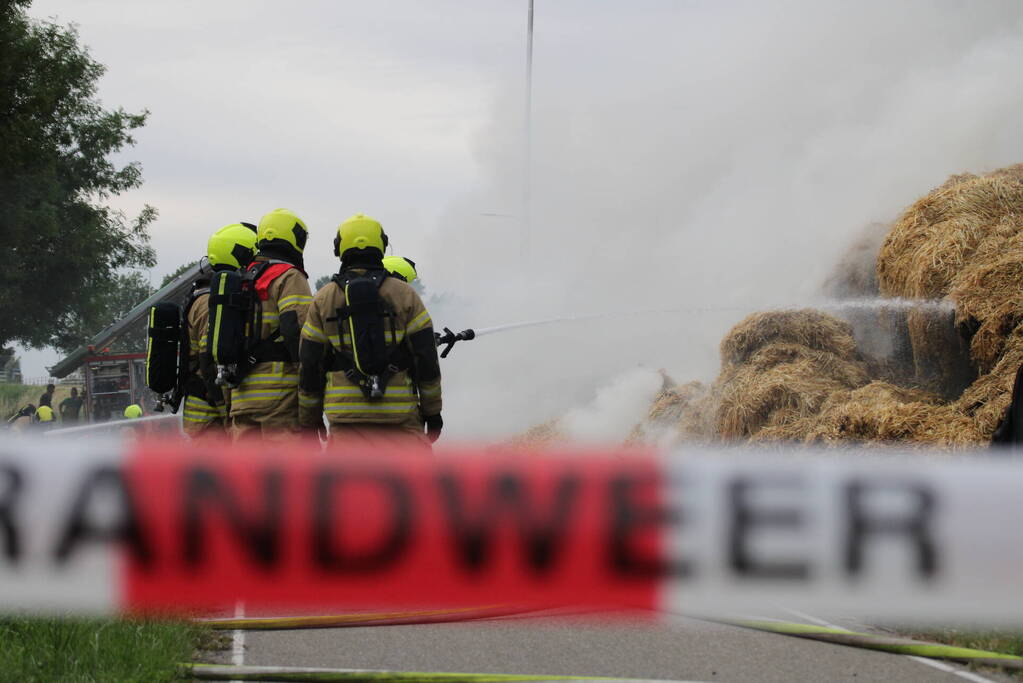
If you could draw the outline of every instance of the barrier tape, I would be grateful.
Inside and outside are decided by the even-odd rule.
[[[301,682],[380,683],[414,681],[427,681],[431,683],[553,683],[563,681],[600,681],[606,683],[688,683],[684,681],[673,681],[642,679],[630,679],[586,676],[500,674],[396,671],[302,667],[244,666],[190,664],[181,666],[183,675],[202,680],[219,680]]]
[[[948,660],[962,663],[1023,670],[1023,657],[1003,653],[959,647],[904,638],[892,637],[857,632],[836,628],[780,621],[714,619],[718,622],[756,630],[898,654]]]
[[[242,600],[251,613],[458,609],[500,602],[532,609],[577,606],[696,613],[755,613],[780,604],[796,609],[874,619],[1007,625],[1023,623],[1016,601],[1023,554],[1023,462],[982,458],[834,456],[779,458],[776,451],[708,452],[664,457],[620,450],[536,453],[497,448],[450,450],[434,456],[342,446],[324,453],[311,443],[194,446],[173,438],[147,442],[62,440],[53,438],[0,443],[0,610],[70,613],[153,612],[223,612]]]

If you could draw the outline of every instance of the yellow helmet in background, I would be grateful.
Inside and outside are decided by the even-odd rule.
[[[54,414],[52,408],[46,405],[42,405],[37,408],[35,415],[37,421],[41,423],[50,422],[54,421]]]
[[[127,419],[133,419],[142,417],[143,411],[141,407],[137,404],[131,404],[125,408],[123,415]]]
[[[255,227],[250,224],[236,223],[222,227],[211,236],[208,243],[207,257],[211,266],[225,266],[237,269],[247,266],[255,256],[257,239]]]
[[[383,259],[383,265],[386,270],[393,275],[409,283],[413,282],[418,276],[415,264],[411,259],[399,256],[388,256]]]
[[[304,250],[308,236],[308,231],[304,222],[292,211],[285,209],[275,209],[261,218],[257,232],[257,244],[260,245],[264,242],[276,240],[282,240],[288,243],[301,254]]]
[[[388,239],[380,223],[374,219],[362,214],[355,214],[340,224],[334,245],[334,252],[336,256],[342,257],[347,250],[354,249],[365,249],[370,248],[377,249],[382,256],[388,244]]]

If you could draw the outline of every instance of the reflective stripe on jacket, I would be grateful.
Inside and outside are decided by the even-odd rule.
[[[323,367],[325,378],[322,391],[301,386],[299,396],[300,423],[304,425],[316,425],[324,413],[333,424],[355,423],[402,424],[419,415],[439,414],[441,409],[440,379],[414,385],[412,373],[403,370],[391,375],[381,400],[369,400],[361,389],[342,372]],[[310,342],[321,346],[324,350],[329,346],[334,354],[346,354],[350,357],[353,351],[351,335],[339,325],[336,312],[346,304],[344,292],[332,280],[316,293],[302,332],[303,343]],[[431,318],[417,292],[406,283],[388,276],[381,285],[378,293],[394,310],[396,328],[393,337],[388,329],[384,340],[404,345],[410,358],[414,356],[409,337],[416,332],[424,332],[433,338]],[[324,352],[320,357],[322,363],[330,362]],[[303,349],[303,364],[308,357]]]
[[[298,385],[298,363],[275,361],[256,364],[239,386],[231,391],[230,415],[263,414],[271,412],[275,407],[297,391]],[[268,339],[279,327],[280,314],[292,311],[296,312],[298,327],[304,324],[312,298],[307,278],[301,270],[293,267],[279,275],[267,286],[267,298],[257,302],[261,306],[262,324],[260,330],[260,340]],[[257,261],[266,260],[257,256]],[[295,414],[296,424],[299,417]]]

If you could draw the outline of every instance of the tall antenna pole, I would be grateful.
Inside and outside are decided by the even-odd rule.
[[[530,257],[531,245],[531,134],[532,66],[534,7],[534,0],[528,0],[526,58],[524,117],[524,144],[522,170],[521,244],[520,242],[521,255],[527,262]]]

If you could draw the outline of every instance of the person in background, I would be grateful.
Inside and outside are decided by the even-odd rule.
[[[44,431],[52,428],[55,424],[55,420],[54,413],[51,407],[48,405],[40,405],[36,410],[34,420],[40,430]]]
[[[41,396],[39,400],[39,406],[52,406],[52,400],[55,389],[55,385],[52,383],[47,384],[45,392]]]
[[[11,431],[18,432],[24,432],[32,425],[35,417],[36,408],[33,404],[28,404],[19,411],[8,420],[8,424]]]
[[[62,401],[59,406],[59,410],[62,423],[70,425],[78,424],[80,412],[83,405],[83,399],[79,396],[77,387],[72,387],[70,396]]]
[[[101,397],[97,397],[93,401],[92,407],[93,419],[96,422],[102,422],[110,420],[112,417],[112,412],[109,403]]]

